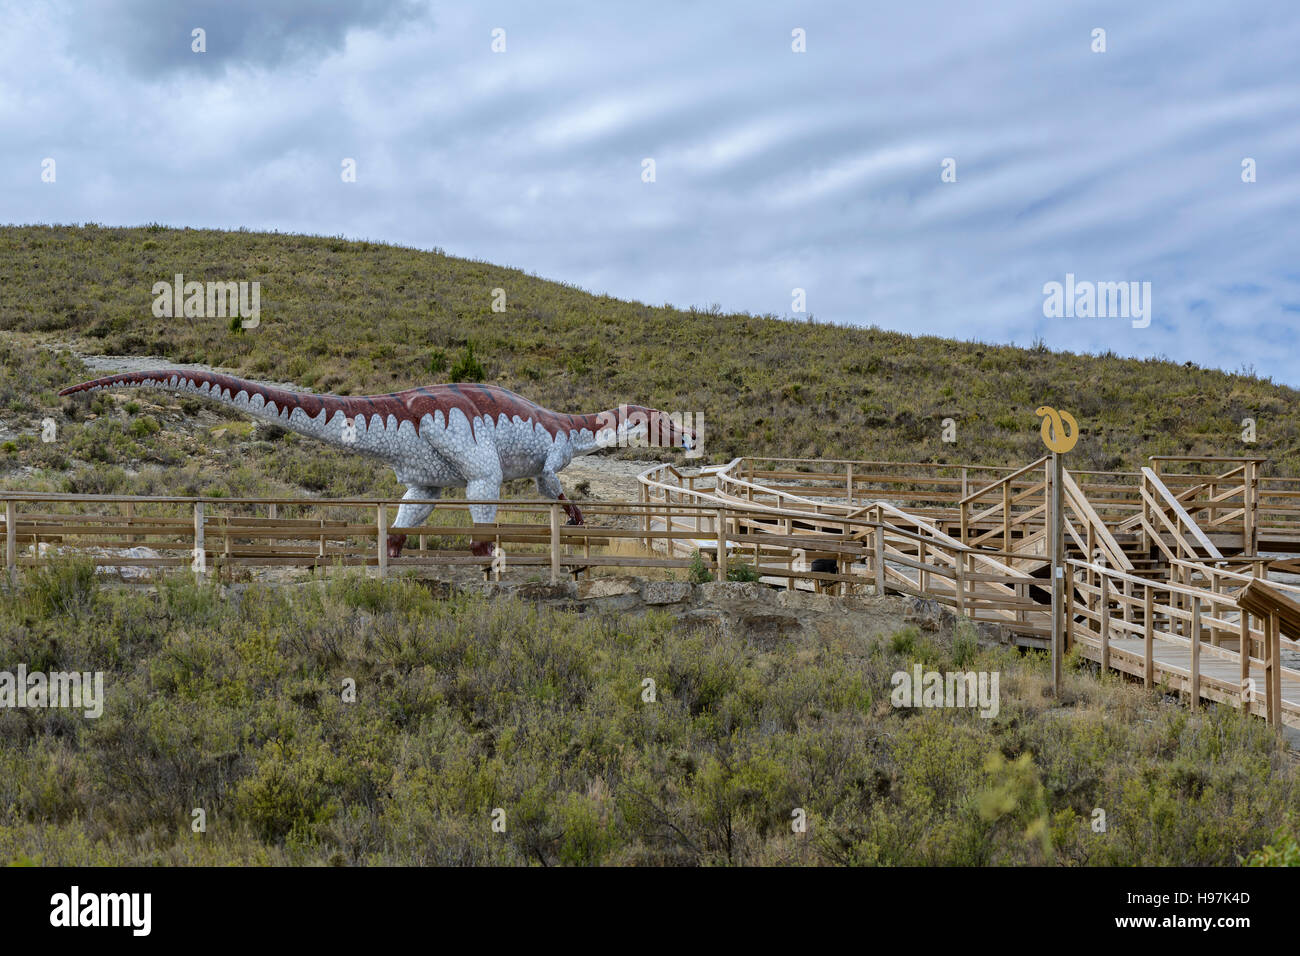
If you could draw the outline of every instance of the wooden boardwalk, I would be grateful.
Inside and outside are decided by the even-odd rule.
[[[812,475],[777,466],[763,471],[741,459],[688,480],[669,466],[646,473],[647,497],[667,506],[653,526],[661,531],[686,526],[688,519],[673,516],[673,500],[703,502],[748,513],[735,524],[727,546],[734,555],[749,552],[769,583],[793,583],[770,557],[783,556],[790,567],[791,536],[801,536],[803,554],[835,561],[836,572],[818,575],[808,586],[849,591],[855,582],[870,582],[878,593],[907,593],[939,601],[971,619],[999,626],[1023,646],[1050,647],[1051,611],[1044,603],[1048,582],[1032,572],[1045,566],[1043,540],[1048,482],[1027,475],[1037,464],[1004,475],[982,489],[968,489],[947,508],[933,506],[934,487],[904,488],[905,481],[848,462],[843,478]],[[1207,495],[1221,542],[1245,541],[1252,533],[1241,509],[1236,509],[1238,528],[1223,518],[1235,489],[1197,484],[1184,488],[1148,470],[1142,477],[1143,507],[1121,516],[1105,520],[1082,489],[1089,486],[1066,475],[1066,533],[1080,557],[1069,560],[1063,628],[1065,643],[1102,666],[1177,692],[1195,708],[1208,701],[1241,708],[1277,724],[1300,726],[1300,671],[1283,666],[1283,652],[1300,653],[1300,644],[1282,633],[1276,621],[1250,614],[1236,604],[1236,596],[1267,566],[1250,554],[1226,559],[1193,517],[1199,494]],[[1166,567],[1158,574],[1138,574],[1117,536],[1124,521],[1144,532],[1154,552],[1163,552]],[[854,500],[858,484],[875,481],[891,486],[896,504]],[[847,553],[835,543],[847,539],[863,543],[860,552]],[[960,525],[965,541],[941,529]],[[669,546],[696,548],[699,543],[670,541]],[[1245,485],[1237,485],[1234,493],[1249,501]],[[1299,599],[1300,588],[1276,585]],[[903,511],[919,499],[925,507]],[[1253,481],[1251,468],[1238,466]]]
[[[1138,474],[1052,471],[1047,458],[1015,470],[980,465],[741,459],[687,473],[665,464],[641,474],[639,502],[580,502],[589,524],[569,527],[555,501],[502,500],[497,523],[469,526],[463,500],[439,499],[426,526],[392,529],[398,500],[234,499],[73,495],[2,492],[6,564],[11,576],[61,554],[82,553],[104,568],[189,569],[198,574],[231,574],[269,567],[367,567],[378,572],[460,566],[550,569],[550,577],[653,568],[681,574],[701,562],[720,579],[740,565],[767,584],[846,594],[864,590],[914,595],[936,601],[973,622],[993,625],[1021,646],[1047,648],[1052,630],[1046,539],[1053,482],[1061,482],[1068,581],[1062,624],[1065,642],[1099,665],[1181,693],[1193,707],[1210,701],[1241,708],[1275,723],[1300,726],[1300,671],[1283,665],[1300,655],[1300,619],[1242,607],[1236,599],[1268,571],[1260,544],[1279,551],[1292,537],[1300,549],[1300,480],[1260,478],[1260,459],[1198,459],[1179,472],[1173,459],[1156,459]],[[408,550],[390,559],[385,542],[393,529],[408,535]],[[492,543],[492,556],[471,554],[470,541]],[[1300,604],[1300,588],[1274,582],[1274,587]]]

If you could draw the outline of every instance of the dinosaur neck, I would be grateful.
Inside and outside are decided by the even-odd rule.
[[[573,438],[574,453],[582,455],[612,447],[630,447],[629,430],[639,429],[642,443],[650,438],[649,432],[657,428],[660,414],[656,410],[642,406],[622,405],[616,408],[589,415],[571,417],[580,424],[576,427],[584,429]]]
[[[616,443],[618,417],[617,410],[608,410],[603,412],[582,415],[566,416],[572,420],[571,443],[575,455],[585,455],[611,447]]]

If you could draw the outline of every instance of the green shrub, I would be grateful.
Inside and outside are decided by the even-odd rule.
[[[136,438],[143,438],[161,431],[161,425],[153,416],[145,415],[145,416],[134,419],[128,427],[129,434]]]
[[[67,558],[57,557],[25,572],[24,595],[33,612],[46,616],[59,616],[77,619],[84,618],[94,606],[99,596],[99,586],[95,579],[95,563],[89,558]]]
[[[1251,854],[1243,861],[1245,865],[1256,867],[1271,866],[1294,867],[1300,866],[1300,846],[1294,836],[1280,828],[1274,835],[1272,842]]]
[[[465,350],[461,356],[451,368],[450,377],[453,382],[482,382],[486,377],[486,371],[475,355],[473,344],[466,344]]]
[[[714,580],[714,574],[708,568],[700,551],[696,550],[692,557],[688,572],[688,580],[693,584],[701,584],[710,582]]]
[[[727,570],[727,580],[738,582],[753,582],[758,581],[760,576],[753,566],[741,563],[728,563]]]

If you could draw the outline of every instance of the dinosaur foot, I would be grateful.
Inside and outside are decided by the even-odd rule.
[[[578,507],[566,500],[565,496],[562,493],[557,500],[563,503],[564,508],[570,519],[565,524],[573,526],[580,526],[585,524],[582,513]]]

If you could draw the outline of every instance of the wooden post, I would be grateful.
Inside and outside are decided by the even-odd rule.
[[[1251,461],[1246,463],[1244,474],[1245,484],[1243,499],[1244,512],[1243,537],[1243,546],[1247,554],[1253,555],[1257,554],[1257,531],[1258,525],[1257,518],[1258,496],[1258,463]]]
[[[881,509],[877,508],[876,526],[874,531],[876,591],[878,598],[885,595],[885,583],[886,577],[885,570],[883,513]]]
[[[1154,685],[1154,655],[1153,650],[1154,628],[1154,588],[1148,583],[1144,587],[1144,686],[1149,689]]]
[[[1002,486],[1002,499],[1003,551],[1010,553],[1012,549],[1010,538],[1010,528],[1011,522],[1010,509],[1011,505],[1010,482],[1004,482]]]
[[[1096,563],[1096,550],[1095,529],[1092,523],[1088,522],[1086,529],[1086,542],[1087,554],[1084,559],[1090,564]],[[1090,570],[1086,572],[1088,583],[1092,583],[1094,572]],[[1097,586],[1100,586],[1100,575],[1098,575]]]
[[[1101,671],[1103,675],[1107,672],[1110,666],[1110,647],[1109,638],[1110,620],[1109,597],[1109,576],[1104,574],[1100,578],[1101,593],[1100,624]]]
[[[386,576],[388,565],[387,536],[387,505],[382,503],[377,506],[377,519],[376,523],[377,533],[377,557],[378,575],[382,578]]]
[[[717,541],[717,576],[719,581],[725,581],[727,577],[727,538],[725,513],[723,509],[718,509],[715,516]]]
[[[1200,689],[1200,650],[1202,623],[1201,612],[1201,598],[1197,595],[1192,601],[1191,648],[1191,684],[1190,691],[1191,701],[1190,706],[1193,711],[1199,709]]]
[[[196,501],[194,505],[194,543],[192,565],[192,569],[196,574],[203,575],[206,570],[206,557],[204,533],[204,504],[200,501]]]
[[[853,490],[853,486],[854,476],[852,463],[847,464],[847,504],[851,507],[854,501]]]
[[[1242,689],[1241,698],[1242,710],[1249,710],[1249,702],[1246,696],[1246,690],[1249,686],[1250,674],[1251,641],[1249,620],[1251,615],[1243,609],[1239,614],[1239,641],[1240,677]]]
[[[957,550],[954,555],[954,567],[957,610],[958,617],[966,615],[965,600],[965,575],[967,555],[964,550]]]
[[[1270,672],[1268,676],[1271,720],[1271,724],[1276,728],[1280,728],[1282,712],[1281,685],[1280,632],[1279,613],[1275,610],[1270,613],[1269,635],[1271,646],[1269,657],[1270,665]]]
[[[1073,642],[1074,593],[1073,582],[1073,572],[1068,569],[1063,582],[1064,592],[1064,604],[1065,610],[1063,623],[1064,627],[1063,637],[1064,641],[1064,652],[1068,654]]]
[[[649,507],[650,499],[650,491],[647,485],[642,484],[640,491],[641,502],[644,507],[643,518],[644,544],[645,550],[649,553],[652,549],[650,534],[651,530],[651,520]]]
[[[1277,669],[1277,657],[1278,643],[1277,639],[1279,619],[1276,611],[1272,611],[1264,621],[1264,647],[1265,707],[1267,724],[1277,727],[1276,713],[1280,711],[1274,686],[1274,674]]]
[[[838,551],[836,557],[836,573],[847,576],[850,570],[851,558],[846,558],[843,551]],[[849,596],[849,586],[847,581],[840,581],[838,591],[839,596]],[[849,535],[849,527],[847,522],[841,522],[840,526],[841,532],[841,542],[846,541]],[[759,563],[755,560],[755,570],[757,571]]]
[[[16,570],[16,503],[9,499],[6,503],[6,569],[12,575]]]
[[[560,579],[560,507],[553,503],[550,507],[550,551],[551,581],[552,585],[558,584]]]
[[[1148,480],[1144,471],[1138,483],[1138,490],[1140,506],[1140,512],[1143,522],[1140,526],[1140,551],[1143,556],[1148,555],[1152,546],[1152,542],[1146,529],[1145,522],[1149,518],[1147,500],[1141,493],[1147,488]]]
[[[1209,568],[1210,582],[1209,587],[1212,594],[1220,594],[1220,588],[1219,569],[1217,565],[1211,565]],[[1220,630],[1217,624],[1210,626],[1210,642],[1212,646],[1219,646],[1221,641]],[[1211,611],[1215,616],[1215,620],[1218,621],[1218,608],[1217,604],[1211,604]]]

